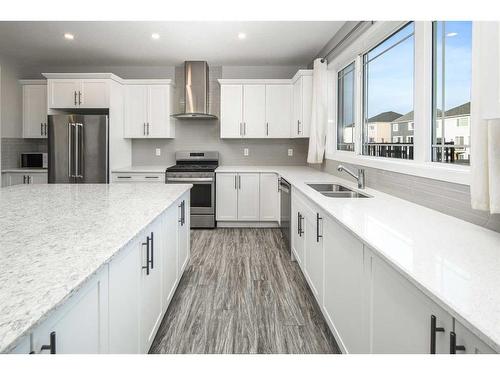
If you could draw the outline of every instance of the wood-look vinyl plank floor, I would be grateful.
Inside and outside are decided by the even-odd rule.
[[[150,353],[205,353],[210,354],[285,353],[310,354],[319,353],[340,353],[336,343],[297,263],[291,261],[278,229],[223,228],[212,230],[191,230],[191,258],[153,342]]]

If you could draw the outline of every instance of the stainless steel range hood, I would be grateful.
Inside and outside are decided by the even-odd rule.
[[[217,116],[209,113],[209,68],[206,61],[185,61],[184,65],[185,83],[184,89],[185,91],[185,105],[184,112],[172,115],[172,117],[180,120],[187,119],[217,119]]]

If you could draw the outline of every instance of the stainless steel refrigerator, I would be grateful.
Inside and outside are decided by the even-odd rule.
[[[48,183],[109,183],[109,166],[109,128],[107,115],[85,115],[67,114],[63,115],[48,115]]]

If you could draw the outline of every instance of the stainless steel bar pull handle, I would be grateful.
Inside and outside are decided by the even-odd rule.
[[[266,134],[268,137],[269,133],[269,125],[270,124],[266,123]]]
[[[77,93],[78,92],[74,91],[74,104],[76,107],[77,103]]]
[[[150,135],[150,124],[151,123],[147,122],[147,135]]]
[[[50,354],[56,354],[56,335],[55,331],[52,331],[50,334],[50,344],[48,345],[42,345],[40,349],[40,351],[49,350],[50,352]]]
[[[235,175],[234,178],[234,188],[237,189],[237,175]]]
[[[82,169],[83,171],[83,152],[82,154],[84,138],[83,137],[83,124],[81,123],[76,123],[75,126],[76,141],[75,144],[75,152],[76,156],[75,163],[76,164],[75,171],[75,177],[79,178],[83,178]]]
[[[466,349],[464,345],[456,345],[456,333],[452,331],[451,333],[450,331],[450,354],[456,354],[457,351],[465,351]]]
[[[82,92],[78,91],[78,104],[81,105],[82,104],[81,101],[81,93]]]
[[[436,354],[436,332],[443,332],[446,330],[442,327],[437,327],[437,320],[435,315],[431,315],[431,325],[430,346],[430,354]]]
[[[323,219],[319,216],[319,213],[317,213],[316,218],[316,222],[317,220],[316,225],[317,232],[316,239],[318,243],[323,236],[319,234],[320,226],[319,221]]]
[[[143,247],[145,244],[146,248],[146,265],[141,267],[143,268],[141,269],[146,269],[146,275],[149,275],[150,271],[150,237],[148,236],[147,235],[146,242],[142,243]]]
[[[44,134],[44,130],[43,123],[40,123],[41,136],[45,135]]]
[[[74,172],[74,168],[75,156],[74,154],[75,150],[75,146],[73,141],[75,137],[75,135],[76,127],[74,123],[68,123],[68,174],[70,178],[71,178],[75,177]]]

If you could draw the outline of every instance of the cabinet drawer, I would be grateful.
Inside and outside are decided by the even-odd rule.
[[[154,182],[165,183],[165,173],[112,173],[112,182]]]

